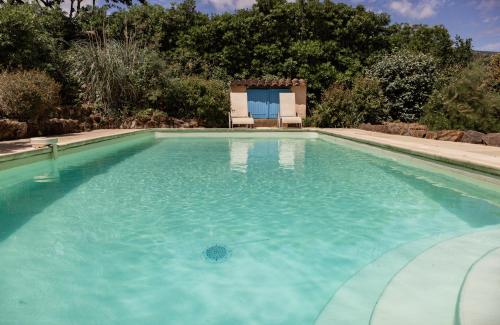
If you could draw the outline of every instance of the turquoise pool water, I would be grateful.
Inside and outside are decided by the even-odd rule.
[[[436,240],[500,223],[499,193],[422,167],[409,165],[358,149],[345,142],[333,143],[319,139],[267,138],[157,138],[150,136],[63,156],[55,161],[46,161],[0,172],[0,324],[312,324],[339,286],[362,268],[388,251],[405,243],[434,236]]]

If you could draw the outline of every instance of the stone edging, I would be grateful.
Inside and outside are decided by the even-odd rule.
[[[319,129],[317,129],[316,132],[323,134],[341,138],[344,139],[373,146],[389,150],[402,153],[413,156],[416,156],[427,160],[436,161],[457,167],[464,168],[472,170],[476,172],[480,172],[495,176],[497,177],[500,176],[500,169],[471,162],[448,158],[440,155],[432,154],[405,148],[393,145],[385,144],[374,141],[367,140],[339,134],[333,133]]]
[[[52,149],[45,147],[47,148],[34,149],[26,151],[9,154],[7,154],[0,156],[0,170],[8,169],[14,167],[24,164],[36,162],[47,159],[51,159]],[[129,132],[117,134],[98,137],[90,139],[86,139],[59,145],[57,147],[59,154],[67,150],[76,148],[87,145],[121,138],[132,135],[143,134],[150,132],[149,130],[145,129],[141,130],[132,130]]]

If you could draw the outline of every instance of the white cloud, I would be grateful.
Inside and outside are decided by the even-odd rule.
[[[483,22],[487,24],[489,23],[493,23],[499,20],[500,20],[500,16],[494,16],[490,17],[487,17],[483,19]]]
[[[431,17],[437,14],[437,9],[444,4],[444,0],[419,0],[414,2],[407,0],[398,0],[389,2],[389,8],[395,11],[404,16],[416,19],[423,19]]]
[[[237,9],[242,9],[251,7],[255,2],[255,0],[203,0],[203,2],[212,6],[217,10],[220,11],[232,10]]]
[[[489,51],[500,51],[500,42],[495,42],[497,43],[490,43],[485,45],[480,48],[480,50]]]
[[[496,8],[500,8],[500,1],[498,0],[477,0],[476,3],[476,5],[477,9],[481,10],[486,11],[492,10]]]

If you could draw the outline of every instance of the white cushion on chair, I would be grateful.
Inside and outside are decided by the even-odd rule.
[[[249,116],[248,111],[248,104],[247,93],[239,93],[232,92],[230,93],[231,107],[231,116],[233,117],[246,118]]]
[[[298,124],[302,123],[302,119],[301,117],[293,116],[289,116],[287,117],[281,117],[281,123],[286,124]]]
[[[254,123],[254,119],[250,117],[232,117],[231,120],[233,125],[253,125]]]
[[[283,117],[295,117],[297,116],[296,109],[295,97],[295,93],[280,93],[279,95],[280,105],[279,103],[280,112],[280,116]]]

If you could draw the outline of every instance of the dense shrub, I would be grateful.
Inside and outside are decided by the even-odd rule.
[[[165,69],[165,64],[156,51],[141,47],[135,40],[118,41],[105,39],[93,36],[90,42],[77,44],[69,51],[66,59],[69,64],[72,78],[80,85],[80,95],[83,102],[92,104],[106,115],[126,114],[152,104],[156,104],[161,91],[157,90],[162,86],[162,73]]]
[[[360,77],[355,79],[352,92],[353,100],[353,104],[357,111],[361,112],[363,116],[363,122],[368,123],[377,124],[390,119],[387,99],[384,95],[378,80],[366,77]]]
[[[417,121],[421,115],[423,106],[427,101],[432,91],[437,78],[437,67],[435,61],[431,56],[424,54],[418,54],[406,51],[387,55],[371,67],[367,73],[372,77],[378,79],[382,88],[384,94],[388,101],[390,116],[393,120],[401,120],[407,122]]]
[[[352,90],[342,85],[335,84],[326,91],[323,94],[321,102],[316,109],[312,118],[315,125],[319,127],[354,127],[363,122],[363,112],[360,112],[354,104],[353,99]]]
[[[166,112],[170,116],[182,118],[194,118],[199,120],[202,125],[209,127],[227,127],[227,115],[229,111],[229,98],[228,87],[225,82],[218,80],[208,80],[196,77],[188,77],[186,78],[170,80],[167,86],[164,90],[164,99],[167,104],[167,108]]]
[[[0,117],[4,117],[24,121],[30,121],[35,122],[39,120],[48,118],[56,109],[59,103],[60,85],[51,78],[47,73],[35,70],[28,71],[6,72],[0,74]]]
[[[376,124],[389,119],[387,101],[377,80],[364,76],[360,76],[354,80],[352,90],[343,85],[335,84],[324,92],[321,103],[315,111],[311,123],[321,127],[354,127],[363,122]]]
[[[492,66],[483,64],[476,62],[463,71],[457,76],[450,79],[448,84],[433,93],[429,101],[424,108],[424,115],[421,122],[433,129],[461,129],[465,130],[469,129],[484,132],[500,132],[500,93],[488,86],[492,84]]]

